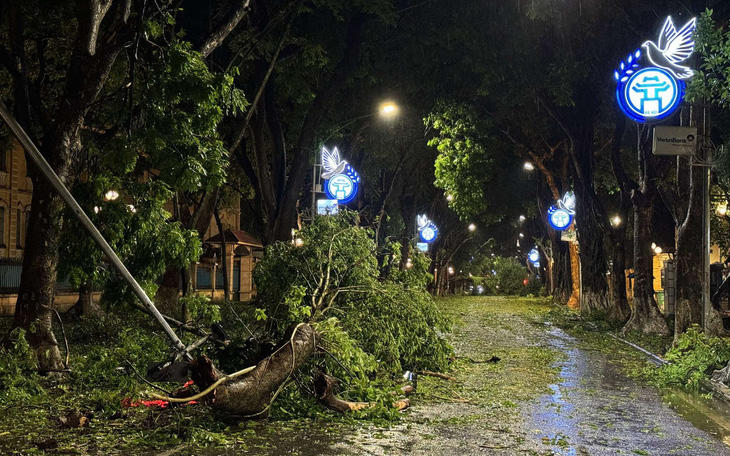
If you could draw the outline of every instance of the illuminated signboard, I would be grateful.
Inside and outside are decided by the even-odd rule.
[[[325,179],[324,186],[325,194],[332,200],[336,200],[341,204],[345,204],[353,200],[357,194],[360,180],[360,176],[348,162],[341,159],[337,147],[330,151],[323,147],[322,152],[322,164],[323,170],[321,177]]]
[[[438,229],[436,225],[431,221],[430,221],[426,215],[420,215],[416,217],[418,226],[419,236],[422,241],[426,243],[430,243],[434,241],[438,234]]]
[[[564,230],[570,226],[574,219],[576,201],[573,192],[569,191],[564,195],[562,199],[558,201],[556,205],[550,207],[548,211],[548,221],[553,228],[559,231]]]
[[[540,257],[539,253],[537,249],[533,249],[528,253],[528,257],[529,261],[534,263],[539,261]]]
[[[657,42],[647,41],[641,45],[644,50],[637,50],[620,63],[619,68],[614,71],[614,78],[617,82],[616,97],[621,110],[631,119],[641,123],[656,122],[666,118],[675,112],[683,100],[686,86],[685,80],[693,76],[694,71],[685,65],[695,49],[693,35],[696,29],[696,18],[691,19],[679,31],[675,28],[672,18],[668,17],[665,21]],[[641,64],[642,59],[647,60]]]
[[[339,207],[338,200],[334,199],[317,199],[317,215],[334,215],[338,214]]]
[[[423,252],[427,252],[428,250],[428,243],[422,242],[418,242],[417,245],[418,250],[422,251]]]

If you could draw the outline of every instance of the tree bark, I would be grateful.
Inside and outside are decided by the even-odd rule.
[[[654,299],[653,280],[653,253],[651,249],[651,237],[654,202],[657,192],[653,179],[654,165],[652,157],[650,139],[650,127],[640,127],[638,134],[638,159],[640,180],[636,189],[632,190],[631,197],[634,213],[634,271],[635,275],[633,307],[631,317],[624,327],[623,331],[637,331],[645,333],[666,335],[670,333],[669,328]]]
[[[311,326],[304,324],[300,324],[288,335],[289,339],[270,356],[258,363],[255,369],[244,377],[233,379],[220,385],[216,390],[216,397],[214,408],[232,416],[242,418],[265,418],[268,414],[269,408],[283,384],[302,366],[315,351],[317,335]]]
[[[89,281],[85,281],[80,285],[78,299],[74,306],[65,314],[77,317],[83,316],[87,318],[91,318],[103,315],[104,313],[98,302],[95,301],[93,295],[93,284]]]

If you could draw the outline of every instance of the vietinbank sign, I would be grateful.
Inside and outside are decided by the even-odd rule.
[[[678,30],[677,30],[670,15],[665,21],[657,41],[647,41],[624,61],[621,61],[618,69],[614,71],[614,78],[617,82],[616,97],[621,110],[631,119],[641,123],[658,122],[673,114],[684,99],[686,85],[685,81],[693,76],[694,71],[686,65],[694,49],[693,35],[696,29],[696,18],[691,19]]]

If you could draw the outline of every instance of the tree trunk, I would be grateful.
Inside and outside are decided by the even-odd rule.
[[[677,231],[676,268],[675,333],[675,337],[681,335],[693,324],[701,324],[703,307],[702,298],[703,269],[702,234],[702,198],[701,191],[702,173],[706,172],[704,168],[694,167],[691,171],[690,197],[691,201],[686,218]]]
[[[602,229],[596,215],[598,211],[594,206],[594,201],[587,191],[580,186],[576,186],[577,205],[575,222],[577,227],[580,250],[580,275],[582,286],[582,295],[580,301],[580,310],[582,315],[590,315],[596,312],[607,313],[611,306],[609,295],[608,282],[606,277],[607,261],[603,242]],[[577,271],[573,271],[574,278]]]
[[[609,319],[622,324],[626,323],[632,313],[628,301],[626,286],[625,261],[626,250],[625,241],[625,235],[626,229],[622,227],[612,236],[613,246],[610,281],[611,279],[611,307],[608,314]],[[627,220],[624,216],[621,220]]]
[[[228,258],[227,245],[225,237],[224,229],[219,213],[217,205],[214,210],[214,214],[216,223],[221,237],[221,256],[223,277],[224,289],[224,301],[229,301],[230,298],[229,293],[228,266]]]
[[[56,370],[64,368],[56,338],[53,332],[51,322],[58,263],[58,249],[62,224],[63,202],[43,177],[40,179],[35,176],[29,225],[27,229],[21,280],[12,328],[23,328],[26,332],[26,336],[37,357],[40,370]]]
[[[303,365],[314,352],[316,347],[316,333],[310,325],[300,324],[289,337],[286,343],[277,349],[272,355],[258,363],[255,369],[245,376],[233,379],[222,384],[216,389],[215,409],[236,417],[245,418],[264,418],[268,415],[269,407],[284,382]]]
[[[93,284],[89,281],[84,281],[79,288],[79,294],[77,302],[74,305],[66,314],[76,317],[83,316],[87,318],[91,318],[105,314],[98,303],[94,300],[93,293]]]
[[[651,233],[653,206],[653,197],[639,194],[637,189],[631,197],[634,204],[634,270],[635,276],[633,306],[631,317],[624,327],[622,331],[638,331],[643,333],[664,335],[669,334],[669,329],[663,316],[660,312],[654,299],[653,280],[653,253],[651,249]]]

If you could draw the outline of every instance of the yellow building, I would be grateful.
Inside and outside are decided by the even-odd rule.
[[[25,154],[22,148],[14,140],[11,148],[0,148],[0,315],[10,315],[14,313],[21,273],[26,233],[32,195],[32,183],[27,171]],[[239,200],[234,198],[230,206],[221,210],[221,221],[226,234],[229,283],[229,296],[233,299],[249,300],[255,296],[255,289],[252,282],[252,271],[257,259],[262,256],[263,248],[260,241],[240,230],[240,213]],[[217,299],[223,297],[223,283],[222,278],[216,283],[215,277],[223,273],[220,267],[220,239],[218,227],[212,216],[208,229],[203,238],[207,240],[204,245],[206,253],[196,267],[194,285],[198,285],[199,277],[203,281],[197,287],[200,294],[211,292],[211,296]],[[78,300],[78,292],[66,282],[58,281],[54,305],[60,311],[64,311],[71,307]],[[206,289],[205,276],[207,270],[212,277],[210,289]],[[166,209],[172,211],[171,201]]]

